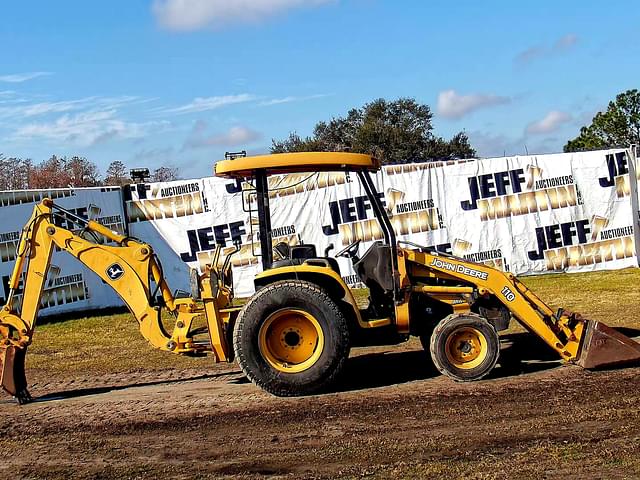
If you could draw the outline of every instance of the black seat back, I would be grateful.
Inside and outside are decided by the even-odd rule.
[[[377,240],[354,265],[356,272],[360,278],[370,290],[386,294],[392,293],[394,288],[393,274],[391,260],[391,250],[389,246]]]
[[[304,244],[302,245],[296,245],[290,247],[290,258],[294,259],[298,259],[317,258],[316,247],[314,244]]]

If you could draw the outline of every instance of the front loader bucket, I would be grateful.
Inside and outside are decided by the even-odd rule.
[[[588,320],[586,323],[585,331],[579,356],[575,363],[580,366],[586,369],[592,369],[640,362],[640,345],[628,337],[618,332],[614,329],[600,322]]]
[[[20,348],[12,346],[0,347],[0,384],[5,391],[16,398],[20,404],[29,403],[32,399],[27,389],[27,384],[25,370],[25,366],[26,348]]]

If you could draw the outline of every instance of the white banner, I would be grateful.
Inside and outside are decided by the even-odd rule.
[[[638,265],[634,240],[631,192],[633,183],[629,176],[630,152],[620,149],[583,153],[523,156],[457,162],[410,164],[386,167],[374,178],[399,240],[412,242],[520,274],[552,272],[573,272],[623,268]],[[215,177],[200,180],[171,182],[140,186],[134,190],[127,207],[132,234],[159,247],[161,237],[171,248],[173,255],[160,254],[173,271],[178,257],[192,267],[201,269],[207,264],[216,245],[221,244],[227,253],[233,249],[234,242],[241,242],[241,251],[232,258],[237,296],[252,294],[252,278],[260,269],[255,198],[246,193],[243,200],[240,184]],[[320,257],[328,245],[334,244],[333,254],[356,239],[362,239],[361,254],[382,235],[365,194],[355,175],[340,173],[284,174],[270,177],[273,242],[315,244]],[[359,284],[348,259],[339,260],[343,277],[352,286]],[[186,271],[168,279],[172,285],[186,290],[188,279]]]
[[[408,241],[522,275],[550,272],[575,272],[624,268],[638,265],[634,235],[640,235],[637,180],[640,176],[630,151],[619,149],[593,152],[523,156],[451,162],[440,162],[386,166],[374,179],[399,241]],[[47,196],[82,217],[97,220],[116,231],[124,232],[124,203],[129,234],[151,244],[162,261],[165,276],[172,290],[189,290],[189,267],[203,269],[218,244],[227,255],[238,241],[241,249],[232,259],[237,297],[248,296],[253,292],[253,277],[261,269],[255,198],[234,181],[211,177],[203,179],[136,185],[122,191],[118,187],[0,192],[3,223],[0,233],[2,297],[6,299],[8,279],[12,271],[19,234],[35,203]],[[331,243],[331,256],[356,239],[361,239],[360,254],[382,235],[364,191],[354,173],[304,173],[269,177],[273,243],[314,244],[320,257]],[[118,295],[67,253],[55,251],[41,304],[43,315],[75,310],[86,310],[121,305]],[[357,287],[360,283],[348,260],[339,258],[341,272],[347,284]]]

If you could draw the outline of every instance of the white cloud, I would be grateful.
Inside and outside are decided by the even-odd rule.
[[[294,96],[289,96],[285,97],[275,99],[267,100],[266,100],[259,103],[260,106],[269,106],[288,103],[294,102],[298,100],[298,98]]]
[[[546,57],[565,52],[575,46],[578,42],[578,37],[574,34],[570,33],[558,38],[552,45],[544,44],[535,45],[526,49],[515,56],[514,61],[519,64],[524,65],[538,58]]]
[[[19,83],[40,77],[45,76],[51,75],[51,72],[28,72],[30,73],[12,74],[0,75],[0,82],[15,83]]]
[[[468,132],[471,143],[476,150],[479,157],[499,157],[517,154],[524,154],[524,138],[513,138],[506,135],[494,132],[488,132],[476,130]]]
[[[107,110],[120,107],[129,104],[142,101],[138,97],[130,96],[121,96],[117,97],[89,97],[73,100],[66,100],[54,102],[45,102],[29,103],[25,98],[17,105],[0,107],[0,118],[10,118],[15,120],[58,113],[89,109],[105,109]]]
[[[26,100],[17,96],[17,92],[10,90],[0,91],[0,105],[15,104],[20,103]]]
[[[316,95],[302,96],[289,96],[267,100],[260,102],[258,106],[270,106],[289,103],[309,100],[323,98],[330,96],[330,94],[314,94]]]
[[[184,145],[184,149],[204,148],[214,146],[236,146],[250,144],[262,138],[262,134],[247,127],[243,126],[233,126],[228,131],[221,133],[207,134],[207,123],[199,119],[195,124],[191,132]]]
[[[166,114],[187,114],[208,111],[218,109],[228,105],[243,103],[251,101],[257,98],[253,95],[247,94],[241,94],[237,95],[233,95],[206,97],[197,97],[190,103],[177,107],[158,110],[157,113]]]
[[[174,147],[161,147],[155,148],[143,149],[135,153],[133,157],[134,162],[139,163],[143,163],[154,162],[155,165],[169,164],[175,160],[176,154]]]
[[[155,0],[152,9],[158,23],[164,28],[175,31],[193,31],[209,27],[218,28],[231,24],[261,21],[265,18],[296,8],[321,5],[333,2],[335,0]]]
[[[114,138],[128,139],[135,138],[143,138],[150,128],[162,126],[163,122],[155,122],[139,123],[127,122],[117,117],[115,109],[84,112],[73,114],[66,114],[50,122],[34,122],[20,126],[13,134],[14,140],[46,140],[66,142],[82,146],[89,146],[104,142]]]
[[[555,51],[559,51],[570,48],[577,44],[579,38],[574,34],[566,34],[557,40],[554,45],[553,50]]]
[[[87,105],[87,99],[55,102],[41,102],[37,103],[23,104],[16,106],[4,107],[0,108],[0,117],[8,117],[16,119],[44,115],[51,113],[58,113],[65,112],[80,108],[84,105]]]
[[[571,121],[573,116],[565,112],[553,110],[549,112],[545,117],[538,121],[530,123],[526,128],[526,134],[547,134],[558,130],[562,125]]]
[[[489,94],[479,94],[459,95],[455,90],[451,89],[439,92],[437,103],[437,110],[440,115],[446,118],[454,119],[458,119],[478,109],[493,106],[510,103],[511,98]]]
[[[520,64],[524,64],[528,63],[537,58],[544,56],[547,52],[546,48],[542,46],[536,45],[538,46],[533,46],[528,48],[521,52],[515,57],[515,61]]]

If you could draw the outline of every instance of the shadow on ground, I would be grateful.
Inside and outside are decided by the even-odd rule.
[[[432,378],[441,375],[434,366],[428,353],[422,350],[394,352],[390,346],[390,351],[365,354],[350,358],[345,368],[345,373],[337,388],[338,391],[347,391],[388,386]],[[497,366],[486,379],[492,379],[532,373],[559,367],[562,362],[555,351],[548,346],[536,335],[529,333],[514,333],[501,336],[501,351]],[[640,329],[618,327],[617,331],[631,338],[640,336]]]
[[[384,352],[365,354],[350,358],[345,368],[345,372],[337,390],[346,391],[387,386],[436,377],[440,375],[434,366],[428,353],[422,350],[395,352],[391,350]],[[556,367],[561,363],[556,353],[540,340],[537,336],[527,333],[517,333],[502,336],[499,363],[488,378],[500,378],[515,375],[526,374],[549,369]]]
[[[228,376],[237,376],[241,372],[236,371],[214,374],[192,376],[176,379],[160,380],[145,382],[139,382],[121,385],[84,388],[51,393],[35,398],[34,402],[43,402],[81,397],[92,395],[102,394],[115,391],[125,390],[131,388],[170,384],[188,381],[194,381],[212,379],[216,379]]]

